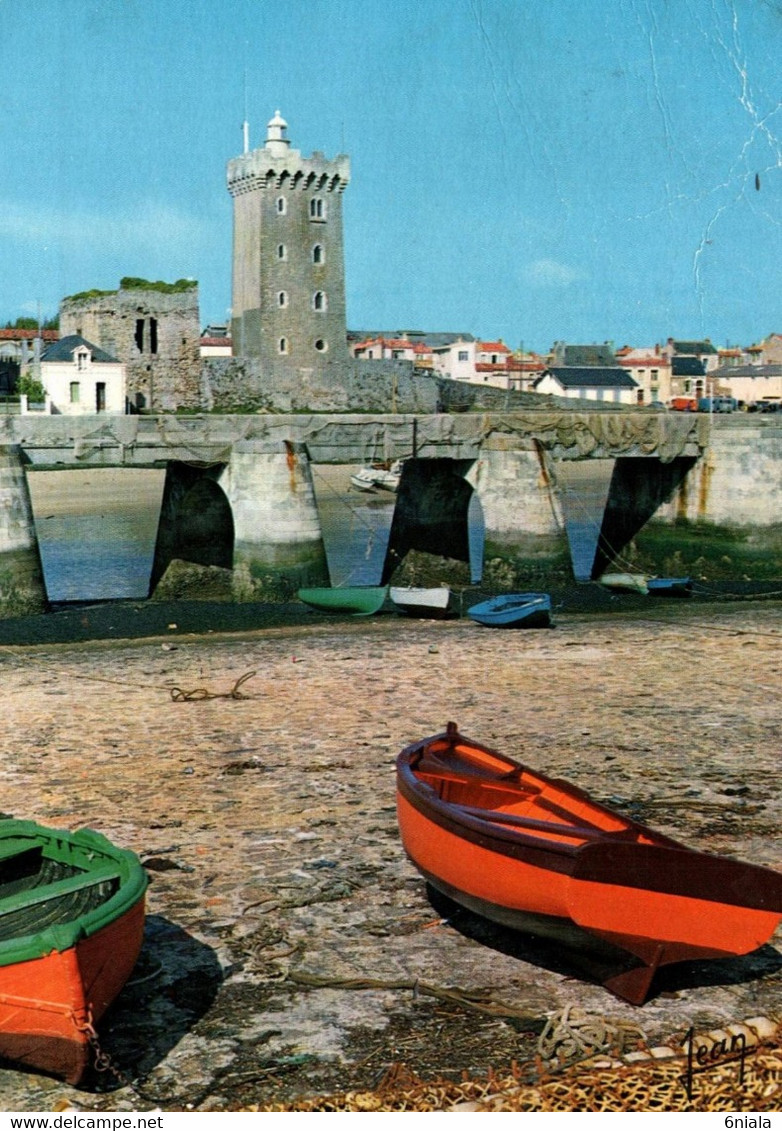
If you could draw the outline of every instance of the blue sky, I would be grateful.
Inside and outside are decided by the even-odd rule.
[[[295,149],[350,154],[353,177],[344,197],[348,323],[349,327],[465,331],[543,351],[555,340],[649,344],[671,335],[747,344],[782,328],[782,170],[780,165],[782,6],[773,0],[356,0],[0,0],[5,59],[0,97],[0,323],[23,314],[55,314],[61,296],[90,288],[112,289],[122,276],[199,280],[202,323],[224,321],[231,302],[231,200],[225,188],[225,162],[241,151],[245,93],[252,148],[263,144],[266,121],[280,108]]]

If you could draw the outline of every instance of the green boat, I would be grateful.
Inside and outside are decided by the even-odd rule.
[[[116,997],[130,975],[142,945],[147,874],[133,852],[116,847],[100,834],[86,828],[73,832],[42,827],[28,820],[0,820],[0,1056],[77,1083],[88,1068],[95,1031],[93,1027]]]
[[[300,600],[319,611],[336,614],[368,616],[378,612],[384,604],[388,596],[388,586],[358,586],[354,587],[320,587],[299,589],[297,595]]]

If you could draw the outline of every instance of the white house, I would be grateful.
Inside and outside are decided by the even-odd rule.
[[[777,401],[782,399],[782,364],[767,364],[761,365],[724,366],[712,371],[708,379],[708,393],[729,395],[745,405],[759,406],[765,401]]]
[[[458,339],[432,348],[433,364],[436,373],[453,380],[482,384],[486,384],[505,389],[510,388],[508,360],[511,356],[511,350],[501,341],[481,341]]]
[[[126,384],[125,365],[79,335],[73,334],[62,338],[45,349],[41,355],[40,368],[40,380],[46,392],[53,413],[70,415],[104,413],[126,413]]]
[[[200,340],[200,354],[201,358],[217,357],[232,357],[232,341],[230,337],[210,336],[202,336]]]
[[[542,394],[600,402],[633,405],[637,403],[638,383],[619,366],[564,366],[547,368],[534,385],[534,391]]]
[[[639,405],[654,402],[668,403],[672,395],[671,380],[671,360],[667,353],[663,352],[658,344],[651,347],[635,347],[625,346],[616,351],[616,363],[628,373],[638,384],[637,401]]]

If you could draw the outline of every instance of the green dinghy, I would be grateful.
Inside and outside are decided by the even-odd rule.
[[[323,612],[348,615],[366,616],[378,613],[388,597],[388,586],[356,586],[354,587],[320,587],[299,589],[297,595],[300,600],[313,608]]]

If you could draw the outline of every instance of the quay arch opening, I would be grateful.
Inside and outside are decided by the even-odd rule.
[[[381,582],[386,584],[411,550],[469,564],[472,581],[481,574],[483,526],[480,504],[465,476],[473,465],[474,460],[434,459],[413,459],[405,462],[398,492]]]
[[[152,594],[172,560],[179,560],[205,566],[216,566],[227,569],[233,568],[234,544],[234,522],[230,503],[217,480],[226,465],[196,466],[178,462],[170,462],[167,469],[149,590]]]

